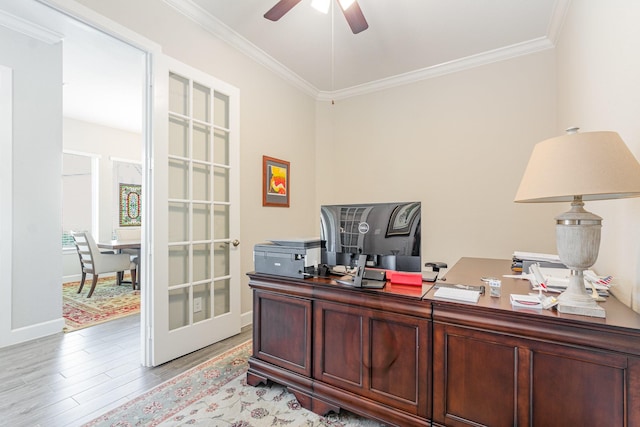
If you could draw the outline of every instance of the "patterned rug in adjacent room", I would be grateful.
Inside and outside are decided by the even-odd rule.
[[[140,313],[140,290],[133,290],[130,283],[124,283],[120,286],[116,285],[115,277],[100,278],[91,298],[86,298],[91,286],[91,276],[88,276],[81,293],[76,293],[80,282],[72,282],[63,284],[63,316],[65,320],[64,332],[68,332],[92,326],[126,316]],[[129,280],[127,275],[124,280]]]
[[[241,427],[279,426],[312,427],[328,426],[339,427],[378,427],[382,424],[361,418],[344,410],[338,415],[333,414],[323,417],[301,408],[294,396],[281,386],[277,385],[252,387],[246,384],[246,374],[252,343],[248,341],[160,385],[146,393],[90,422],[84,427],[127,426],[218,426]]]

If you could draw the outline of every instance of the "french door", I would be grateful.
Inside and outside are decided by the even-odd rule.
[[[151,141],[148,179],[153,192],[146,198],[153,205],[151,227],[152,243],[147,258],[151,263],[149,270],[152,295],[147,299],[153,306],[147,312],[151,327],[144,334],[146,339],[151,339],[151,356],[145,363],[155,366],[238,333],[241,327],[240,304],[239,208],[239,90],[187,65],[162,55],[155,55],[153,62],[154,126]]]

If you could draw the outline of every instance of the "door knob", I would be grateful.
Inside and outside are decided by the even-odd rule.
[[[233,246],[236,247],[240,244],[240,241],[236,239],[235,238],[232,242]]]

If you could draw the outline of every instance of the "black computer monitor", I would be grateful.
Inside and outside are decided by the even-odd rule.
[[[367,267],[401,271],[418,272],[422,270],[421,259],[421,202],[388,202],[384,203],[325,205],[321,205],[321,239],[325,241],[325,247],[322,252],[322,262],[329,265],[345,265],[354,268],[360,255],[367,255]]]

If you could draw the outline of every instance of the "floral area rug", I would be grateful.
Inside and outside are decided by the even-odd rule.
[[[76,293],[80,282],[72,282],[63,284],[63,316],[65,320],[64,332],[69,332],[88,327],[140,312],[140,291],[132,289],[131,283],[124,283],[118,286],[114,277],[99,278],[96,288],[91,298],[86,298],[91,286],[91,276],[88,275],[81,293]],[[126,274],[124,280],[128,280]]]
[[[327,426],[340,427],[379,427],[379,423],[359,417],[347,411],[322,417],[301,407],[294,396],[283,387],[276,384],[254,387],[246,384],[246,374],[252,343],[248,341],[162,384],[133,400],[88,423],[84,427],[173,426],[207,426],[252,427],[272,426],[313,427]]]

